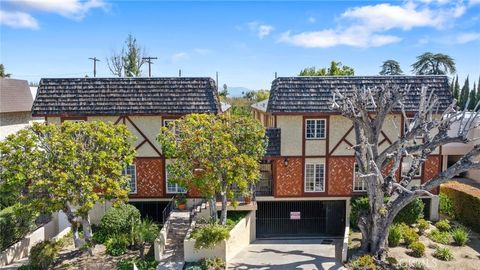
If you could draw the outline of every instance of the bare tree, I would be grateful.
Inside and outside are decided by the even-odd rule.
[[[385,84],[379,87],[371,88],[356,89],[351,93],[342,93],[338,90],[333,93],[333,108],[352,121],[356,137],[356,143],[353,147],[356,162],[359,166],[359,176],[366,182],[369,205],[368,211],[360,212],[358,224],[362,234],[362,250],[373,255],[378,259],[382,258],[387,248],[388,229],[397,213],[404,207],[415,199],[424,196],[434,196],[430,191],[455,176],[470,169],[480,169],[480,163],[475,159],[480,153],[480,144],[476,146],[456,163],[427,182],[418,186],[409,185],[420,168],[434,150],[443,145],[454,142],[467,143],[476,139],[468,137],[469,131],[477,126],[476,122],[479,112],[468,115],[465,111],[456,111],[456,100],[449,104],[444,112],[438,112],[440,101],[433,91],[428,91],[426,87],[421,89],[418,110],[412,120],[408,121],[406,111],[405,100],[408,95],[413,95],[419,92],[411,93],[409,86],[402,87]],[[379,147],[382,129],[390,113],[400,113],[405,120],[405,131],[385,149],[381,151]],[[399,180],[397,173],[404,157],[409,157],[411,162],[407,173],[402,173]],[[449,136],[448,131],[453,125],[459,123],[459,128],[455,136]],[[424,139],[419,142],[418,137]]]
[[[113,49],[110,56],[106,58],[107,65],[111,73],[115,76],[122,77],[123,73],[124,62],[123,60],[125,52],[123,47],[119,53]]]

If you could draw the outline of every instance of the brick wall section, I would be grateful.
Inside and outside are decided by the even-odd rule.
[[[138,197],[163,197],[164,189],[165,186],[164,181],[164,163],[163,159],[159,158],[136,158],[135,162],[137,174],[137,194],[129,196],[133,198]]]
[[[275,188],[276,196],[281,197],[288,197],[301,196],[303,189],[303,170],[302,166],[303,164],[301,158],[288,158],[288,166],[284,166],[284,159],[279,159],[274,161],[274,165],[276,170],[276,175]]]
[[[336,195],[341,196],[348,195],[352,194],[353,186],[353,179],[354,161],[355,163],[354,157],[330,157],[328,160],[328,195]]]
[[[441,163],[442,161],[441,156],[429,156],[425,162],[424,165],[423,177],[421,181],[423,183],[424,183],[430,180],[435,176],[441,171]],[[440,188],[436,188],[430,191],[434,194],[438,194]]]

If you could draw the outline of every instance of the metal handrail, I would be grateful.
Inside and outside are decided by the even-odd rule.
[[[165,224],[167,221],[172,211],[176,206],[176,196],[175,194],[164,209],[163,208],[162,215],[162,224]]]

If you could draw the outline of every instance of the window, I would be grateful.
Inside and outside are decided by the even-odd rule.
[[[125,167],[123,171],[123,175],[127,176],[127,177],[129,180],[130,193],[135,193],[137,192],[136,185],[136,166],[134,165],[129,165]]]
[[[322,192],[324,191],[325,179],[325,168],[324,164],[317,163],[315,164],[311,163],[307,163],[306,165],[305,163],[305,192]]]
[[[353,191],[366,191],[367,189],[365,179],[359,177],[359,167],[357,163],[354,163],[354,167],[353,184]]]
[[[412,165],[413,160],[412,157],[404,157],[402,161],[401,168],[401,174],[402,176],[406,176],[408,173]],[[416,172],[414,176],[415,177],[421,177],[422,173],[422,166],[420,166]]]
[[[326,120],[324,119],[307,119],[306,122],[306,139],[325,139],[326,137]]]
[[[166,193],[169,194],[181,193],[185,193],[187,192],[186,188],[184,188],[175,183],[170,182],[168,179],[168,169],[166,171],[166,177],[167,189]],[[168,168],[168,166],[166,167]]]

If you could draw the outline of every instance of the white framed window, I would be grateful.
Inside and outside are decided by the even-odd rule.
[[[168,173],[168,169],[167,168],[166,171],[166,178],[167,188],[166,193],[169,194],[175,194],[180,193],[184,194],[187,193],[187,189],[178,185],[177,183],[173,183],[169,181]],[[166,167],[168,168],[168,166]]]
[[[401,166],[401,176],[403,177],[407,175],[412,165],[413,159],[412,157],[403,157],[402,163]],[[422,166],[420,166],[413,177],[417,178],[421,177],[422,173]]]
[[[325,164],[319,163],[306,163],[305,166],[305,177],[304,181],[305,187],[305,192],[323,192],[325,189]]]
[[[308,119],[304,121],[306,121],[305,129],[305,135],[306,139],[325,139],[326,137],[326,119]]]
[[[353,183],[353,191],[360,192],[366,191],[367,189],[366,183],[364,178],[360,178],[359,175],[359,167],[357,163],[354,163]]]
[[[123,173],[123,174],[125,177],[126,175],[129,180],[129,184],[130,192],[128,193],[134,194],[137,192],[136,173],[136,166],[134,165],[128,165],[124,168]]]

